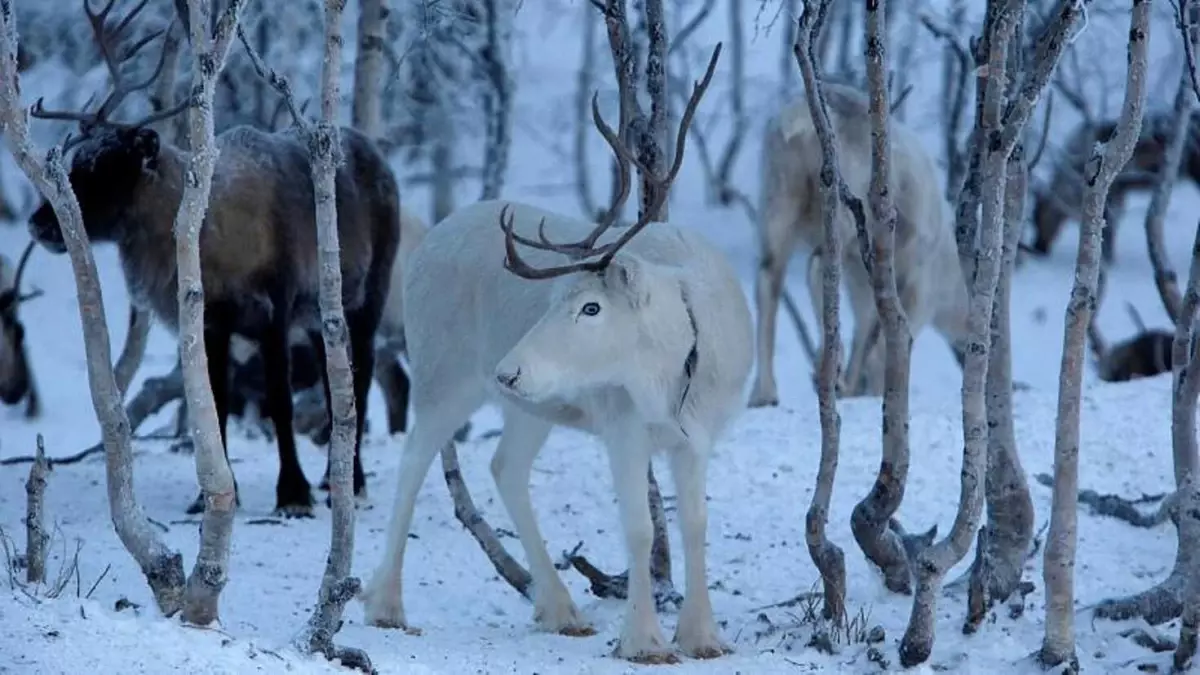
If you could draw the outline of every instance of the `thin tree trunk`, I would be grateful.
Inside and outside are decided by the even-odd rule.
[[[19,167],[51,205],[59,222],[72,267],[83,334],[90,392],[94,411],[101,428],[106,460],[106,479],[111,517],[118,537],[142,570],[160,611],[167,616],[174,616],[182,606],[185,577],[181,555],[166,546],[137,503],[133,483],[131,434],[111,364],[111,348],[95,263],[83,225],[81,211],[70,186],[60,147],[52,148],[48,154],[35,148],[29,139],[29,115],[20,98],[15,55],[17,51],[15,0],[0,0],[0,130]]]
[[[1045,666],[1052,667],[1068,662],[1076,666],[1074,626],[1074,570],[1076,539],[1080,405],[1084,359],[1085,334],[1095,296],[1099,270],[1099,252],[1106,200],[1113,180],[1130,158],[1141,129],[1146,90],[1146,76],[1151,0],[1133,0],[1128,49],[1128,70],[1124,104],[1115,134],[1103,148],[1103,156],[1098,145],[1085,170],[1085,186],[1075,280],[1066,311],[1055,442],[1054,483],[1050,524],[1044,556],[1044,579],[1046,599],[1045,635],[1039,658]]]
[[[1003,239],[1004,194],[1007,158],[1012,149],[988,145],[982,160],[981,193],[982,214],[973,274],[966,277],[970,286],[968,322],[968,341],[963,367],[962,396],[962,419],[964,443],[959,504],[953,525],[946,537],[920,553],[914,566],[917,586],[909,622],[900,646],[900,659],[903,666],[910,667],[923,663],[929,658],[934,643],[935,613],[944,575],[967,554],[981,517],[988,445],[987,404],[985,393],[988,372],[993,307],[1000,274]],[[987,45],[987,80],[977,137],[993,137],[1001,129],[1004,97],[1008,73],[1009,46],[1025,8],[1024,0],[994,0],[989,3]]]
[[[324,4],[324,44],[321,77],[321,118],[315,126],[307,129],[314,190],[319,266],[319,301],[328,385],[331,432],[329,446],[329,486],[331,505],[331,542],[316,606],[306,626],[294,641],[295,646],[368,672],[373,672],[369,657],[362,650],[336,647],[332,639],[341,627],[345,605],[356,596],[361,586],[360,580],[351,575],[354,540],[355,513],[352,468],[355,450],[357,413],[348,347],[348,331],[342,299],[341,261],[336,194],[336,168],[343,160],[337,114],[340,97],[340,70],[344,40],[340,26],[346,0],[326,0]]]
[[[486,124],[486,132],[481,199],[498,199],[502,191],[510,155],[513,84],[509,76],[502,44],[503,36],[509,35],[507,30],[502,31],[501,22],[506,20],[506,12],[498,6],[501,0],[482,0],[486,38],[480,59],[491,89],[484,95],[484,108]]]
[[[1017,449],[1013,418],[1011,344],[1011,309],[1012,279],[1023,217],[1028,175],[1023,146],[1018,145],[1008,159],[1004,200],[1004,239],[1000,274],[995,294],[991,320],[991,343],[987,368],[986,394],[987,408],[987,460],[985,490],[988,517],[970,574],[968,617],[964,632],[973,632],[982,623],[991,604],[1008,600],[1021,585],[1024,564],[1033,536],[1034,509],[1026,477]]]
[[[801,71],[811,116],[820,139],[822,151],[821,186],[823,205],[822,323],[823,337],[817,389],[821,430],[821,454],[816,486],[806,517],[806,542],[810,555],[822,578],[824,594],[823,616],[838,626],[845,617],[846,574],[843,550],[827,538],[826,526],[839,457],[840,425],[836,392],[842,358],[842,341],[840,329],[840,286],[842,251],[836,222],[840,211],[840,170],[838,162],[836,139],[830,123],[821,85],[816,73],[813,36],[829,6],[829,0],[805,3],[804,13],[797,21],[797,40],[793,51]]]
[[[743,6],[741,0],[729,0],[729,18],[730,46],[732,53],[729,100],[732,119],[732,130],[717,165],[715,187],[721,205],[729,205],[734,201],[732,173],[746,133],[748,121],[745,109],[745,58]]]
[[[1178,180],[1184,149],[1189,139],[1195,98],[1188,69],[1183,68],[1174,103],[1172,120],[1162,164],[1157,174],[1155,185],[1146,214],[1145,226],[1149,256],[1154,272],[1155,281],[1166,312],[1173,322],[1177,320],[1181,301],[1176,273],[1167,254],[1163,238],[1163,226],[1173,190]]]
[[[114,372],[118,388],[123,400],[134,377],[144,359],[147,347],[152,318],[150,312],[136,307],[131,304],[129,310],[128,328],[124,346],[116,364]]]
[[[200,548],[186,587],[183,620],[199,625],[208,625],[219,619],[219,598],[226,582],[236,496],[234,481],[222,441],[209,375],[204,336],[205,312],[200,259],[200,234],[209,205],[213,174],[219,151],[215,143],[213,105],[218,78],[225,65],[244,0],[232,0],[219,20],[215,32],[209,35],[211,1],[188,0],[196,104],[188,110],[190,155],[184,189],[175,222],[179,315],[179,344],[185,396],[188,403],[198,480],[205,504],[200,530]]]
[[[1200,300],[1200,225],[1198,223],[1186,292],[1180,307],[1181,315],[1177,321],[1173,346],[1172,443],[1176,467],[1177,489],[1180,499],[1176,571],[1183,571],[1185,582],[1181,584],[1182,616],[1179,642],[1174,658],[1177,670],[1185,670],[1194,659],[1197,647],[1197,633],[1200,628],[1200,576],[1192,562],[1200,558],[1200,498],[1197,492],[1197,481],[1200,477],[1200,451],[1195,430],[1197,397],[1200,392],[1200,361],[1194,348],[1194,327]]]
[[[900,302],[894,265],[896,210],[890,196],[890,161],[889,104],[886,69],[886,33],[884,29],[885,0],[868,0],[866,7],[865,36],[872,144],[872,157],[869,201],[873,231],[870,237],[873,255],[867,253],[866,242],[859,240],[864,252],[863,261],[871,275],[877,311],[884,334],[886,361],[882,407],[882,458],[877,478],[870,492],[854,507],[851,523],[853,534],[862,551],[883,572],[886,585],[892,592],[911,593],[911,575],[908,562],[899,538],[888,525],[904,498],[909,462],[909,391],[912,338],[907,319]]]
[[[588,132],[593,127],[590,121],[590,106],[593,84],[595,80],[595,54],[594,49],[596,26],[592,12],[594,8],[586,2],[583,6],[583,34],[581,40],[582,55],[580,68],[577,74],[577,83],[574,102],[573,157],[575,166],[576,186],[583,212],[588,220],[597,219],[601,214],[592,195],[587,148]]]
[[[354,69],[354,87],[352,105],[352,125],[377,143],[384,132],[382,108],[382,84],[385,61],[385,31],[390,11],[386,0],[359,0],[359,13],[357,29],[357,50]]]
[[[668,108],[666,71],[668,38],[662,0],[644,0],[644,18],[648,39],[646,66],[646,90],[651,106],[650,114],[647,123],[641,126],[639,158],[650,173],[641,177],[639,216],[648,208],[650,199],[655,195],[650,183],[654,175],[661,174],[668,161],[665,150],[666,127]],[[669,204],[665,200],[658,213],[652,215],[651,222],[665,222],[669,217]]]

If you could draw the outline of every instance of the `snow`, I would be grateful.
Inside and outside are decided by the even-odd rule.
[[[271,519],[277,466],[275,447],[231,424],[231,455],[242,492],[219,630],[199,630],[158,616],[141,573],[115,537],[108,515],[101,457],[52,470],[46,497],[47,516],[57,528],[48,573],[58,575],[80,539],[79,574],[56,600],[12,590],[0,573],[0,672],[35,673],[121,672],[336,672],[337,666],[293,652],[287,642],[301,628],[316,597],[329,538],[329,510],[306,522]],[[783,404],[777,409],[745,411],[719,443],[711,464],[708,564],[716,617],[736,653],[713,662],[686,660],[673,670],[682,673],[874,672],[865,643],[841,644],[833,657],[805,647],[805,636],[768,631],[794,621],[803,608],[762,608],[811,590],[819,580],[803,542],[803,519],[815,481],[820,435],[809,367],[789,322],[780,321],[777,367]],[[405,569],[407,618],[424,632],[420,637],[363,626],[361,604],[351,603],[338,641],[367,650],[381,673],[626,673],[644,669],[609,657],[623,614],[623,603],[593,598],[579,574],[562,573],[577,602],[600,632],[592,638],[572,638],[534,632],[531,607],[501,580],[457,520],[436,467],[420,493]],[[517,16],[517,89],[514,151],[506,196],[576,214],[577,200],[562,166],[571,129],[566,120],[578,32],[577,3],[548,2],[545,9],[524,2]],[[23,421],[20,408],[0,410],[0,458],[31,453],[40,432],[51,456],[68,455],[95,442],[99,433],[88,391],[83,347],[69,261],[38,249],[26,277],[47,294],[23,309],[45,414],[33,424]],[[1076,226],[1070,225],[1046,260],[1031,260],[1016,273],[1013,296],[1014,378],[1031,386],[1015,395],[1017,441],[1027,473],[1051,472],[1064,310],[1073,276]],[[1123,384],[1103,384],[1088,370],[1082,410],[1081,487],[1133,496],[1171,487],[1169,375]],[[1169,526],[1144,531],[1081,510],[1076,579],[1078,654],[1087,672],[1130,672],[1135,664],[1168,662],[1119,636],[1126,624],[1090,621],[1086,607],[1104,598],[1142,590],[1167,574],[1176,540]],[[910,531],[950,528],[957,501],[962,438],[958,369],[941,339],[929,332],[916,339],[913,364],[910,480],[899,518]],[[585,435],[556,429],[534,468],[532,496],[552,556],[584,541],[584,553],[607,572],[625,569],[619,524],[600,446]],[[846,552],[849,612],[885,629],[882,655],[893,669],[912,600],[888,593],[853,541],[848,517],[870,487],[879,462],[879,400],[842,400],[842,452],[830,518],[829,536]],[[1044,608],[1040,553],[1028,562],[1026,576],[1037,588],[1015,621],[1000,607],[975,636],[961,636],[965,598],[950,591],[939,601],[936,645],[930,662],[913,672],[1039,672],[1025,657],[1040,646]],[[189,568],[197,550],[197,522],[182,513],[197,489],[191,457],[170,453],[162,441],[138,441],[135,480],[139,502]],[[1147,199],[1133,197],[1122,225],[1100,325],[1111,341],[1133,335],[1124,302],[1136,305],[1148,326],[1170,326],[1155,292],[1141,226]],[[372,430],[362,449],[372,498],[359,512],[354,570],[366,581],[381,557],[404,436],[387,437],[382,397],[375,391],[370,402]],[[672,218],[711,235],[737,266],[752,301],[757,243],[742,213],[706,208],[694,155],[679,178]],[[735,176],[748,195],[756,192],[757,130],[775,89],[779,25],[754,33],[756,3],[747,3],[750,109],[756,116]],[[907,116],[936,156],[941,150],[937,118],[936,45],[922,44]],[[495,528],[511,528],[487,471],[494,438],[463,443],[459,460],[476,502]],[[1181,182],[1168,212],[1167,247],[1180,274],[1185,276],[1200,192]],[[127,297],[113,247],[95,248],[114,348],[124,340]],[[28,465],[0,468],[0,528],[23,548],[24,489]],[[174,340],[157,327],[137,381],[172,367]],[[701,124],[720,140],[726,113],[718,110],[725,84],[718,81],[701,108]],[[15,258],[28,239],[23,227],[0,227],[0,252]],[[305,472],[315,484],[325,465],[320,451],[299,438]],[[1049,518],[1050,491],[1031,479],[1038,528]],[[724,17],[714,16],[695,38],[700,54],[719,38]],[[787,282],[795,298],[804,299],[803,259],[797,255]],[[474,438],[498,425],[494,412],[476,414]],[[675,578],[682,581],[682,548],[672,525]],[[426,194],[406,193],[406,207],[425,214]],[[592,162],[608,162],[596,134],[589,140]],[[138,433],[149,434],[169,420],[170,411],[146,422]],[[1073,122],[1068,112],[1055,112],[1058,137]],[[655,461],[666,495],[673,494],[664,462]],[[506,536],[510,552],[524,560],[518,542]],[[1171,93],[1166,86],[1153,92],[1157,106]],[[660,616],[670,637],[676,614]],[[971,553],[947,578],[965,572]],[[122,598],[140,608],[115,610]],[[1178,631],[1174,623],[1159,628],[1167,636]],[[478,153],[466,138],[462,153]]]

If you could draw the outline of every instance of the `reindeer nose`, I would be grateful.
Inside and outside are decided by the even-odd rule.
[[[519,366],[515,371],[511,372],[497,371],[496,378],[500,385],[508,389],[513,389],[521,373]]]

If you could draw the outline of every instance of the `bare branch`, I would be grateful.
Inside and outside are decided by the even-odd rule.
[[[1163,227],[1172,192],[1178,179],[1185,147],[1194,129],[1200,128],[1192,121],[1195,96],[1190,87],[1191,82],[1188,70],[1184,69],[1181,75],[1175,98],[1161,166],[1155,180],[1154,188],[1146,214],[1145,227],[1149,256],[1154,272],[1155,282],[1165,309],[1171,320],[1176,321],[1182,300],[1180,295],[1176,273],[1172,266],[1163,241]]]
[[[797,24],[797,41],[793,49],[806,88],[809,111],[822,148],[821,186],[823,223],[822,264],[822,347],[817,387],[821,435],[821,454],[816,487],[806,517],[806,542],[810,555],[821,574],[824,587],[824,617],[832,621],[840,621],[845,615],[846,574],[843,550],[827,538],[826,527],[840,449],[840,420],[837,410],[836,392],[842,360],[842,343],[840,331],[840,286],[842,251],[836,220],[840,207],[840,193],[843,188],[837,154],[837,144],[817,70],[817,60],[813,39],[830,4],[830,0],[807,0]]]

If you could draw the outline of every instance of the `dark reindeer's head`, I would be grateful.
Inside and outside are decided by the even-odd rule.
[[[40,295],[40,290],[22,295],[20,286],[22,276],[33,248],[33,242],[29,243],[15,268],[8,259],[0,254],[0,401],[7,405],[14,405],[32,392],[32,377],[24,347],[24,327],[19,319],[18,309],[21,304]]]
[[[154,113],[134,123],[115,122],[109,118],[130,94],[147,89],[159,76],[165,64],[166,50],[161,54],[155,69],[144,81],[131,81],[121,67],[160,35],[165,35],[170,27],[129,42],[125,34],[146,3],[142,2],[117,22],[115,28],[108,28],[108,17],[117,0],[108,0],[100,12],[93,12],[88,0],[83,0],[84,9],[112,80],[112,90],[102,104],[93,112],[57,111],[46,110],[40,98],[32,108],[31,116],[42,119],[78,122],[78,134],[69,137],[63,146],[64,154],[74,147],[69,173],[70,184],[79,204],[85,230],[92,241],[111,241],[118,236],[118,229],[124,213],[134,201],[136,191],[145,171],[154,169],[160,150],[159,135],[148,126],[186,110],[190,100]],[[60,223],[49,201],[44,199],[29,221],[30,232],[35,240],[53,253],[64,253],[66,249]]]
[[[151,129],[132,128],[128,129],[102,129],[83,140],[73,158],[69,174],[70,184],[79,204],[84,226],[90,241],[113,241],[118,235],[119,225],[125,212],[135,200],[135,193],[144,171],[153,167],[159,153],[159,136]],[[29,219],[30,235],[52,253],[64,253],[66,249],[59,221],[49,201],[45,200]]]

